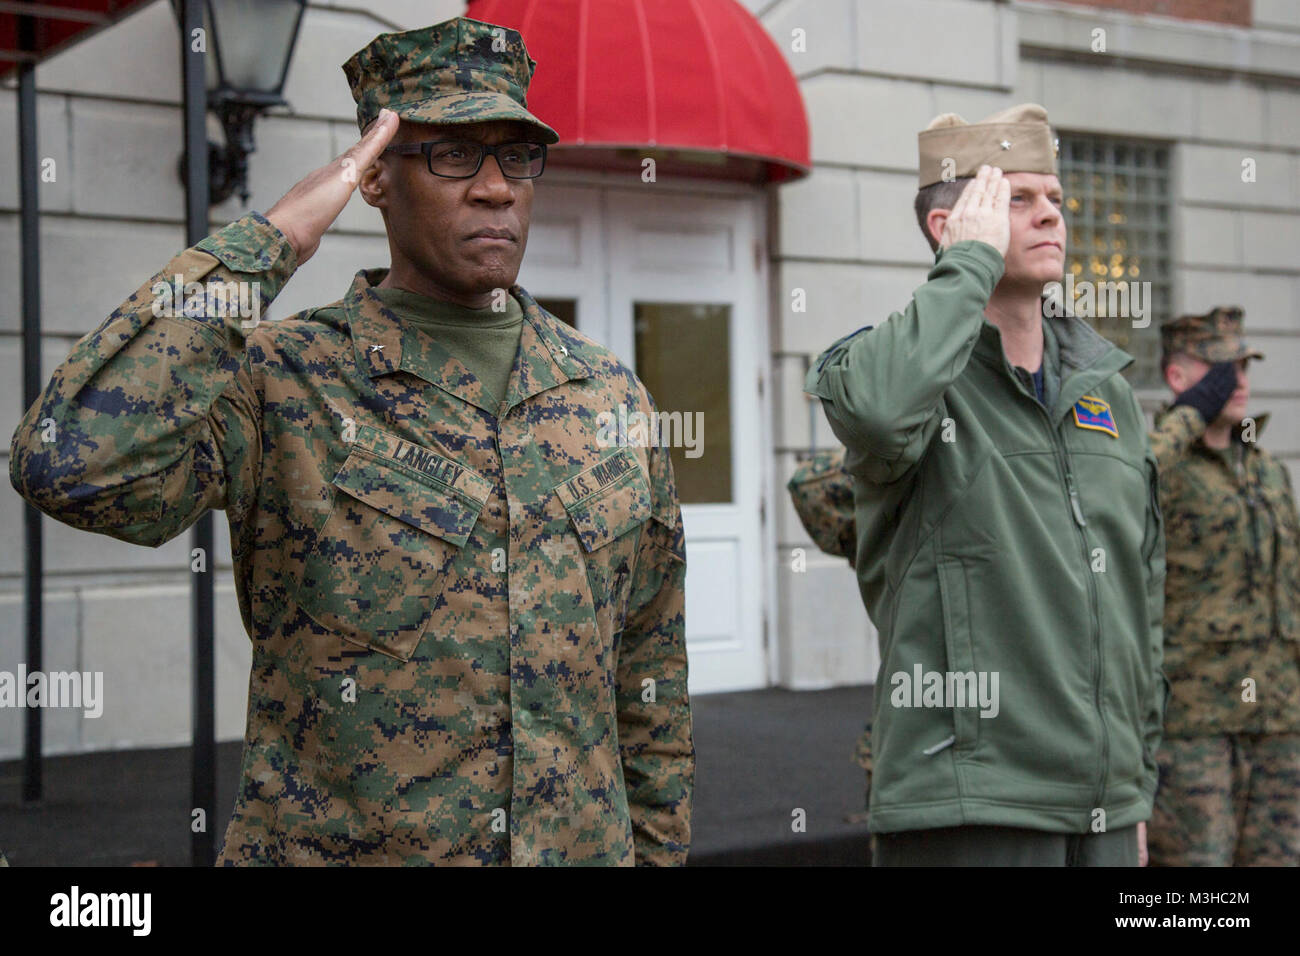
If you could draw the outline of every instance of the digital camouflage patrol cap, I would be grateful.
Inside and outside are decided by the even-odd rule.
[[[410,122],[452,124],[502,120],[518,120],[536,127],[543,143],[555,144],[559,134],[526,110],[526,95],[536,62],[529,57],[520,32],[461,16],[423,29],[379,35],[342,65],[357,105],[358,126],[362,130],[377,117],[381,108],[388,108]]]
[[[1263,359],[1265,354],[1247,346],[1242,336],[1244,313],[1240,307],[1217,307],[1204,316],[1189,315],[1176,318],[1163,323],[1161,327],[1162,348],[1166,357],[1183,352],[1210,363],[1234,361],[1244,358]]]
[[[1059,144],[1048,123],[1046,110],[1040,105],[1030,103],[1014,106],[994,114],[976,123],[968,123],[958,114],[946,113],[935,118],[918,136],[919,166],[919,189],[936,183],[976,175],[981,165],[997,166],[1005,172],[1058,173]]]

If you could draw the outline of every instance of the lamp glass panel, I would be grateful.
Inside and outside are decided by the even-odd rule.
[[[209,53],[219,52],[224,78],[227,85],[237,90],[278,93],[301,7],[299,0],[209,0],[208,6],[217,43],[209,43]]]

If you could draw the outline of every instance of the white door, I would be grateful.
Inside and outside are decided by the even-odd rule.
[[[762,523],[765,468],[770,460],[766,447],[759,379],[766,350],[766,319],[762,311],[761,194],[692,193],[649,184],[636,189],[539,182],[521,284],[553,311],[611,348],[636,369],[662,412],[674,413],[671,450],[685,529],[688,563],[686,613],[691,693],[766,687],[768,675],[764,633],[768,610],[763,557],[770,553]]]

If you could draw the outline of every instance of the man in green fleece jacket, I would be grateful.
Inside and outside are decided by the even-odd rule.
[[[875,698],[870,822],[877,864],[1136,865],[1145,851],[1142,825],[1151,814],[1166,686],[1161,670],[1164,548],[1156,469],[1141,408],[1120,372],[1133,360],[1077,318],[1044,318],[1043,286],[1062,277],[1066,236],[1054,141],[1043,107],[1026,103],[973,124],[946,113],[920,134],[919,218],[937,262],[904,311],[837,341],[817,359],[804,387],[821,399],[833,429],[846,447],[845,468],[854,480],[857,573],[864,602],[878,628],[882,663]]]

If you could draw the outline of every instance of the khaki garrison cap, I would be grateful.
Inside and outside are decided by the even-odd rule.
[[[1210,363],[1238,360],[1244,358],[1263,359],[1265,354],[1247,346],[1242,337],[1243,311],[1240,307],[1217,307],[1204,316],[1188,315],[1179,317],[1161,324],[1162,347],[1166,356],[1181,353],[1186,353]]]
[[[554,144],[559,138],[555,131],[528,111],[525,100],[536,62],[529,57],[521,35],[514,30],[460,16],[427,28],[379,35],[342,65],[357,105],[357,125],[363,131],[385,106],[413,123],[458,124],[497,120],[517,120],[534,126],[545,143]]]
[[[1048,123],[1046,110],[1042,106],[1030,103],[1017,105],[994,114],[976,123],[968,123],[956,113],[945,113],[935,118],[918,136],[919,164],[919,189],[943,181],[977,175],[980,166],[986,164],[999,167],[1005,172],[1057,173],[1058,142]]]

